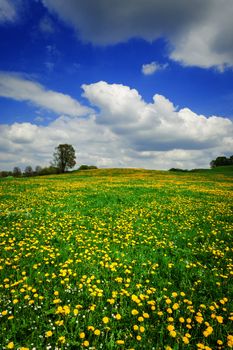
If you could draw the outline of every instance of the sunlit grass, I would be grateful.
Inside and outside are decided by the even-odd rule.
[[[233,267],[232,252],[232,173],[175,173],[127,169],[85,171],[57,176],[2,180],[0,184],[1,188],[0,215],[1,235],[0,246],[0,349],[139,349],[229,349],[233,347],[232,314],[231,308]]]

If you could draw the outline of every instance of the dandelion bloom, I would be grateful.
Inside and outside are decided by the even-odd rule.
[[[188,344],[189,342],[189,341],[188,337],[184,336],[183,338],[182,336],[182,339],[184,343],[184,344]]]
[[[132,315],[137,315],[139,312],[135,309],[134,308],[131,312]]]
[[[168,325],[167,328],[168,331],[173,331],[174,330],[174,326],[172,325]]]
[[[223,323],[223,317],[221,316],[216,316],[216,318],[218,322],[219,323]]]
[[[45,337],[50,337],[54,334],[53,333],[52,331],[48,331],[45,333]]]
[[[65,336],[60,336],[58,339],[59,342],[63,344],[65,343]]]
[[[142,326],[141,327],[140,325],[139,330],[142,334],[145,330],[146,329]]]
[[[105,324],[109,323],[109,318],[105,316],[105,318],[104,316],[102,320],[103,322]]]
[[[173,331],[169,331],[171,332],[169,333],[171,337],[176,337],[176,331],[172,330]]]

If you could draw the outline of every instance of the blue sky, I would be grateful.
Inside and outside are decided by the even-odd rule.
[[[28,165],[47,165],[51,161],[54,148],[61,143],[72,143],[77,151],[78,161],[77,166],[81,164],[94,164],[100,167],[143,167],[155,169],[167,169],[171,167],[206,167],[212,159],[221,154],[229,156],[232,152],[233,84],[233,27],[232,22],[233,6],[230,0],[216,1],[178,0],[175,6],[173,1],[151,0],[108,1],[54,0],[0,0],[0,137],[0,169],[11,169],[17,165],[23,169]]]

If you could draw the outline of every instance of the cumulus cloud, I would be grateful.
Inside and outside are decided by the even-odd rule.
[[[107,127],[96,124],[94,116],[91,115],[87,118],[61,116],[46,126],[35,125],[31,123],[15,123],[11,125],[0,125],[0,159],[1,169],[11,170],[16,165],[20,166],[23,170],[28,164],[34,167],[37,165],[48,166],[52,160],[52,156],[55,148],[58,144],[63,143],[72,144],[76,149],[78,160],[78,164],[98,164],[98,166],[112,166],[118,162],[119,150],[120,146],[116,139],[118,139]]]
[[[228,155],[233,146],[233,124],[231,120],[217,116],[207,117],[203,115],[198,115],[188,108],[178,110],[166,97],[156,94],[151,103],[144,102],[138,91],[127,86],[116,84],[109,84],[105,82],[100,82],[93,84],[83,85],[84,95],[90,103],[98,108],[98,113],[93,111],[89,115],[82,117],[63,115],[45,126],[36,125],[32,123],[15,123],[11,125],[0,125],[0,153],[1,169],[12,169],[16,164],[23,168],[29,164],[33,166],[40,165],[44,166],[49,165],[55,147],[61,143],[68,143],[73,145],[77,152],[78,164],[94,164],[100,167],[140,167],[156,169],[168,169],[172,167],[188,168],[203,167],[208,167],[211,160],[222,154]]]
[[[17,17],[17,13],[15,5],[16,5],[14,1],[10,0],[0,0],[0,24],[10,22],[14,22]]]
[[[202,115],[197,115],[188,108],[184,108],[177,111],[173,104],[163,96],[156,94],[153,98],[153,103],[146,103],[135,89],[131,89],[127,86],[116,84],[108,84],[104,82],[87,85],[83,85],[84,92],[84,96],[101,111],[97,118],[97,123],[108,125],[112,132],[118,135],[124,135],[127,143],[135,149],[139,151],[157,151],[177,149],[204,149],[220,145],[224,139],[232,135],[233,129],[232,123],[229,119],[213,116],[209,118]]]
[[[52,12],[57,14],[64,21],[75,28],[82,39],[100,45],[113,44],[128,40],[133,37],[140,37],[151,42],[160,37],[164,37],[168,42],[170,46],[170,58],[178,61],[185,65],[198,66],[206,68],[216,66],[221,70],[228,66],[233,66],[233,29],[232,25],[233,11],[231,0],[176,0],[178,1],[170,0],[130,0],[126,1],[122,0],[114,1],[101,0],[97,1],[88,0],[84,1],[80,0],[42,0],[44,5]]]
[[[166,69],[165,68],[169,65],[167,64],[160,64],[154,61],[148,64],[143,64],[142,67],[142,73],[145,75],[152,75],[156,72],[160,70]]]
[[[66,114],[72,116],[78,116],[83,115],[91,111],[86,107],[81,105],[79,102],[68,95],[59,92],[48,90],[38,83],[34,81],[27,79],[20,75],[10,73],[0,72],[0,96],[20,101],[25,101],[30,102],[37,106],[41,107],[59,114]]]

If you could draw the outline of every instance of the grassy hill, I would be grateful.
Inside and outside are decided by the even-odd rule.
[[[1,320],[0,344],[3,349],[80,349],[177,349],[230,349],[233,345],[231,321],[232,317],[231,299],[233,294],[232,285],[232,230],[233,226],[232,205],[232,173],[229,167],[193,172],[178,173],[140,169],[102,169],[74,172],[62,175],[14,179],[3,179],[0,183],[0,226],[1,230],[0,253],[0,288],[1,302],[0,306]]]

